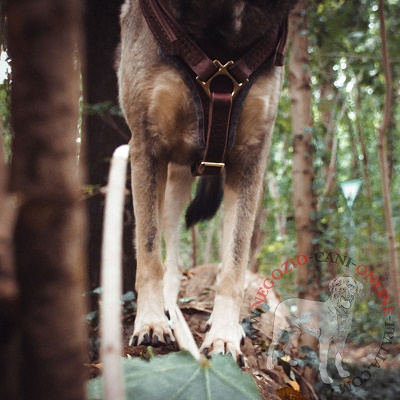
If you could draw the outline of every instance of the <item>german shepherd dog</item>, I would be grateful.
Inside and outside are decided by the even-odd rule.
[[[190,166],[204,154],[204,144],[199,138],[197,104],[182,71],[163,53],[145,20],[138,0],[126,0],[121,13],[121,42],[117,65],[120,104],[132,134],[130,143],[131,153],[133,198],[136,227],[137,274],[136,287],[138,293],[136,321],[131,341],[135,344],[156,344],[174,342],[173,327],[181,276],[179,253],[179,217],[188,201],[193,181]],[[240,345],[245,335],[239,323],[239,314],[243,296],[244,276],[256,212],[260,199],[262,184],[282,82],[283,69],[270,60],[256,75],[248,86],[246,98],[233,110],[234,132],[234,143],[226,153],[224,172],[219,176],[201,176],[196,195],[186,215],[187,226],[212,216],[218,208],[223,194],[224,200],[224,230],[222,266],[218,276],[214,308],[206,327],[207,332],[201,351],[206,354],[231,353],[234,358],[243,361]],[[220,49],[225,59],[235,59],[286,19],[297,0],[216,0],[208,2],[201,0],[162,0],[165,6],[188,34],[206,51],[209,45],[214,49]],[[165,263],[161,260],[162,230],[164,234],[166,250]]]

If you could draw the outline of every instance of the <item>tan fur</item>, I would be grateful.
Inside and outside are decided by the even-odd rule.
[[[131,142],[132,178],[136,224],[137,270],[136,286],[138,293],[138,307],[133,336],[138,337],[140,343],[152,334],[162,343],[166,334],[173,339],[174,312],[180,283],[179,242],[179,217],[188,199],[193,179],[190,175],[190,167],[198,158],[202,151],[197,130],[197,117],[193,100],[189,90],[178,72],[159,57],[156,43],[139,11],[137,0],[131,0],[123,6],[121,17],[122,40],[118,75],[120,91],[120,102],[132,134]],[[211,353],[231,352],[234,357],[240,354],[240,341],[244,334],[239,324],[239,310],[243,295],[244,272],[247,264],[251,236],[265,168],[282,81],[283,68],[273,67],[270,71],[259,77],[250,90],[243,104],[236,131],[234,148],[227,153],[226,166],[224,233],[224,250],[221,270],[219,275],[214,310],[209,322],[211,329],[207,334],[202,348]],[[166,262],[161,261],[161,227],[163,223],[167,249]],[[168,311],[170,315],[170,322],[163,312]]]

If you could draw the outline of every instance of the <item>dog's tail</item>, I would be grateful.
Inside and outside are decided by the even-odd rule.
[[[198,183],[195,197],[190,204],[186,212],[186,227],[189,228],[199,222],[210,219],[215,215],[219,208],[223,197],[224,179],[222,175],[205,176],[201,176]]]

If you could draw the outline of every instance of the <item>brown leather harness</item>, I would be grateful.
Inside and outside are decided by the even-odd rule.
[[[147,23],[156,39],[165,53],[175,59],[187,72],[194,84],[202,106],[201,108],[203,124],[201,135],[205,149],[203,158],[192,166],[192,174],[197,176],[202,175],[216,175],[221,173],[225,166],[225,156],[230,143],[230,128],[232,124],[232,110],[238,94],[265,62],[275,55],[275,66],[282,66],[284,62],[284,56],[287,39],[288,25],[287,19],[269,35],[260,40],[238,60],[228,62],[224,64],[217,60],[212,61],[175,19],[165,5],[163,0],[140,0],[140,4]]]

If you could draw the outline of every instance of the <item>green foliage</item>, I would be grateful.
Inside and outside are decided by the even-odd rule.
[[[384,325],[384,318],[382,315],[381,307],[376,298],[375,298],[369,293],[358,298],[355,306],[354,315],[354,319],[351,330],[349,334],[348,343],[352,342],[357,344],[368,343],[380,343],[383,337]]]
[[[134,291],[129,291],[121,295],[121,303],[122,309],[124,314],[130,314],[134,312],[137,308],[136,301],[136,297]],[[86,316],[87,321],[92,328],[97,328],[99,321],[99,311],[95,311],[89,312]],[[99,287],[89,292],[85,293],[85,296],[94,297],[96,302],[100,302],[100,298],[103,288]]]
[[[108,116],[107,115],[123,117],[122,111],[121,110],[118,105],[115,104],[111,101],[104,101],[104,102],[92,104],[84,104],[82,107],[82,112],[87,115],[88,115]]]
[[[11,125],[10,102],[10,92],[11,78],[9,74],[4,81],[0,83],[0,124],[2,128],[3,138],[3,143],[6,156],[8,160],[11,158],[11,144],[12,134]]]
[[[144,400],[173,399],[192,400],[259,400],[260,396],[256,385],[249,375],[241,371],[231,356],[215,356],[210,360],[204,359],[199,363],[187,352],[173,353],[159,357],[153,357],[148,361],[137,359],[123,359],[123,366],[127,399]],[[102,377],[90,380],[88,389],[90,400],[102,399]]]
[[[101,187],[101,185],[90,185],[88,184],[83,186],[83,192],[85,196],[86,197],[92,197],[100,193]]]

